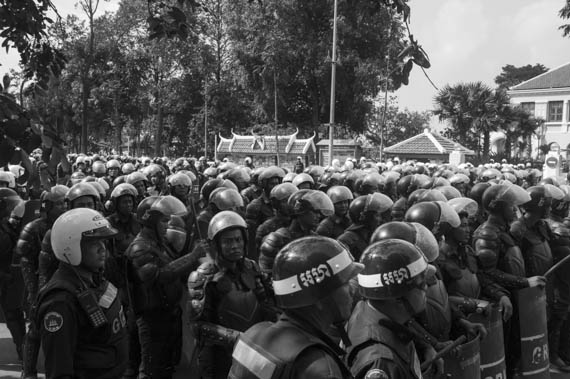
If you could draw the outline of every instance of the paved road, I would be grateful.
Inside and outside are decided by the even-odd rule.
[[[0,323],[0,379],[19,379],[21,367],[18,361],[14,346],[8,331],[3,323]],[[192,372],[194,371],[190,369],[186,356],[184,357],[182,363],[178,369],[174,377],[176,379],[193,379]],[[551,379],[570,379],[570,374],[563,375],[558,373],[551,373]],[[40,359],[40,371],[43,371],[43,355]],[[39,379],[45,379],[45,375],[39,375]],[[189,350],[189,348],[186,344],[185,352]]]

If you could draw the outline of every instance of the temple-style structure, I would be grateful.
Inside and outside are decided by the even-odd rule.
[[[314,141],[315,134],[311,138],[301,139],[297,138],[298,130],[290,135],[281,135],[276,139],[276,135],[240,135],[236,134],[232,131],[232,138],[225,138],[220,135],[220,140],[216,148],[218,159],[229,158],[235,162],[242,162],[245,157],[251,157],[256,167],[274,165],[277,163],[277,145],[279,152],[280,166],[288,169],[292,169],[298,157],[302,157],[303,162],[306,166],[316,163],[316,149]]]

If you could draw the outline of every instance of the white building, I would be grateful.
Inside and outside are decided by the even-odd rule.
[[[567,63],[512,87],[508,92],[513,104],[519,104],[536,117],[545,120],[545,124],[537,132],[540,138],[533,138],[532,144],[534,157],[538,151],[538,146],[555,142],[559,145],[562,155],[566,155],[567,160],[570,154],[570,63]]]

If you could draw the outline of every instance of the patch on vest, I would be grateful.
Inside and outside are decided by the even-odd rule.
[[[55,312],[48,312],[44,317],[44,327],[46,331],[54,333],[61,329],[63,325],[63,318],[59,313]]]
[[[372,369],[368,371],[367,372],[364,378],[365,379],[389,379],[389,377],[386,372],[380,369]]]

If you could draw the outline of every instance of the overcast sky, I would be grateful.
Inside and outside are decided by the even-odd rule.
[[[558,28],[563,22],[558,16],[559,9],[563,7],[565,0],[413,0],[409,3],[412,9],[411,20],[411,29],[414,36],[429,54],[432,66],[427,72],[437,87],[460,82],[482,81],[494,87],[494,77],[500,73],[502,65],[511,64],[517,66],[540,63],[551,69],[570,61],[570,38],[563,38]],[[432,87],[420,69],[413,67],[409,85],[403,87],[395,93],[399,100],[400,107],[412,110],[429,110],[433,108],[432,100],[437,91]],[[5,50],[0,50],[0,73],[6,72],[8,68],[16,68],[19,57],[13,51],[7,58]],[[54,0],[53,2],[62,16],[71,13],[82,13],[74,4],[73,0]],[[119,1],[112,0],[108,2],[101,1],[99,15],[105,10],[115,10]]]
[[[460,82],[481,81],[495,87],[494,80],[504,65],[511,64],[517,66],[540,63],[549,68],[555,68],[570,61],[570,38],[563,38],[561,32],[558,28],[563,22],[558,16],[558,11],[564,6],[565,0],[414,0],[409,3],[412,9],[411,26],[412,33],[430,56],[432,67],[426,71],[436,86],[440,88],[447,84],[454,84]],[[396,92],[400,107],[407,107],[412,110],[429,110],[433,108],[432,101],[437,92],[428,81],[421,70],[414,66],[412,71],[409,84]]]

